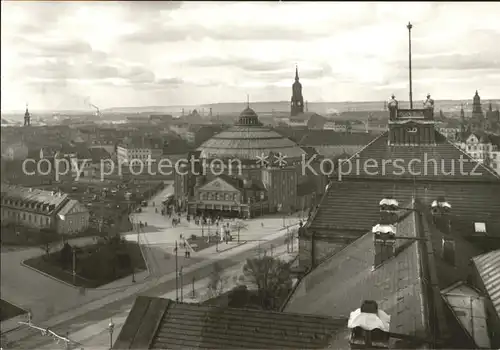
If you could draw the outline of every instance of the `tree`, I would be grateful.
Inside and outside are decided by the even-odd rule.
[[[284,262],[278,258],[276,258],[269,256],[265,256],[258,258],[253,258],[247,259],[245,266],[244,264],[243,272],[256,286],[262,307],[266,309],[275,309],[279,307],[280,300],[286,296],[292,287],[292,281],[289,263]]]
[[[52,230],[46,228],[42,228],[39,233],[39,241],[40,247],[44,252],[47,257],[48,257],[52,249],[55,236]]]
[[[238,235],[237,237],[237,241],[240,242],[240,231],[242,230],[246,230],[248,225],[242,221],[237,221],[232,225],[232,229],[236,230]]]
[[[216,297],[220,295],[224,292],[224,288],[227,283],[227,277],[223,276],[223,268],[217,262],[213,264],[213,269],[209,277],[209,282],[207,286],[208,291],[207,292],[209,298]]]
[[[61,265],[63,269],[67,269],[71,266],[72,262],[73,248],[66,242],[63,247],[60,251],[60,259]]]

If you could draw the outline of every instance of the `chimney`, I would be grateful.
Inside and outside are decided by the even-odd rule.
[[[395,237],[396,231],[395,227],[391,224],[383,221],[379,224],[378,224],[372,228],[372,232],[374,236],[374,262],[373,267],[374,269],[381,265],[386,261],[390,259],[394,256],[395,252]]]
[[[376,301],[370,300],[364,300],[361,307],[351,313],[348,322],[348,327],[351,331],[349,341],[351,349],[376,348],[389,348],[390,330],[390,325],[391,317],[382,310],[380,310]]]
[[[450,218],[451,206],[444,197],[439,197],[438,199],[433,201],[431,205],[431,210],[433,217],[433,223],[440,231],[446,235],[451,235],[451,220]]]
[[[455,242],[451,234],[451,218],[450,220],[451,205],[446,201],[444,197],[439,197],[438,199],[433,201],[431,205],[431,209],[433,217],[433,222],[436,227],[443,235],[441,241],[441,258],[450,265],[455,266]]]
[[[381,200],[379,204],[380,210],[380,220],[386,222],[390,224],[394,224],[398,218],[399,206],[399,202],[391,196],[386,196]]]

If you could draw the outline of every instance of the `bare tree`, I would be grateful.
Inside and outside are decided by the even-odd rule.
[[[241,221],[237,221],[232,225],[232,229],[236,230],[237,232],[237,241],[240,242],[240,231],[242,230],[246,230],[248,225],[245,222]]]
[[[268,309],[276,309],[279,305],[279,300],[285,296],[289,291],[292,285],[292,281],[290,269],[290,264],[282,261],[281,259],[265,255],[263,257],[247,259],[246,263],[243,269],[243,273],[256,285],[262,306]]]
[[[223,269],[221,265],[216,262],[213,265],[213,269],[209,277],[209,282],[207,286],[208,291],[207,292],[209,298],[217,297],[222,294],[227,283],[227,277],[223,275]]]
[[[53,240],[54,236],[53,232],[49,229],[44,228],[40,230],[39,235],[39,239],[40,247],[44,252],[46,256],[50,256],[49,255],[53,247]]]

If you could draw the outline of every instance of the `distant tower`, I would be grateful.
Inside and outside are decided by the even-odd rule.
[[[308,112],[308,101],[305,101],[305,111]]]
[[[473,131],[484,131],[484,116],[481,104],[481,100],[477,90],[473,98],[472,115],[472,125]]]
[[[210,108],[209,111],[209,117],[212,118],[212,108]]]
[[[299,114],[304,112],[304,102],[302,94],[302,86],[300,82],[299,83],[298,67],[296,66],[295,82],[294,82],[292,86],[291,109],[291,116],[295,116]]]
[[[466,127],[465,114],[463,107],[463,103],[461,106],[460,115],[460,128],[462,133],[466,131]]]
[[[182,108],[182,113],[181,111],[182,115],[183,117],[185,113],[185,112],[184,108]]]
[[[480,96],[479,97],[478,92],[476,89],[476,92],[473,98],[472,117],[473,118],[481,118],[483,115]]]
[[[30,126],[30,114],[28,108],[28,104],[26,104],[26,109],[24,117],[24,126]]]

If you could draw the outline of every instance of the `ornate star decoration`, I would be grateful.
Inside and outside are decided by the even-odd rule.
[[[281,153],[276,154],[278,155],[274,155],[274,163],[280,167],[284,167],[287,165],[287,161],[286,160],[287,156]]]
[[[268,161],[269,156],[264,154],[265,153],[261,153],[261,156],[257,155],[257,165],[261,166],[262,167],[267,167],[269,163],[269,159]]]

